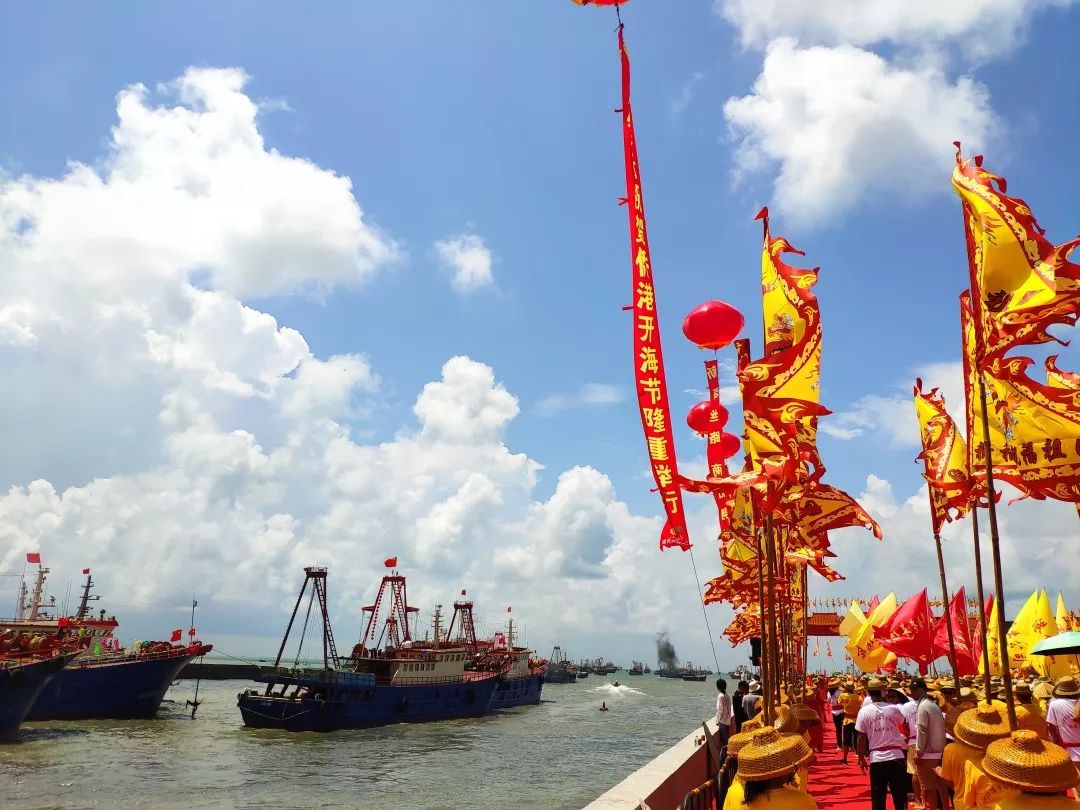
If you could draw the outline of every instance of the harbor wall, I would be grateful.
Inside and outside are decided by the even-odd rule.
[[[645,806],[653,810],[667,809],[681,806],[686,794],[716,775],[707,771],[707,744],[698,745],[696,741],[704,735],[699,727],[681,740],[586,806],[586,810],[623,810]],[[711,734],[716,732],[716,722],[714,717],[707,722]]]

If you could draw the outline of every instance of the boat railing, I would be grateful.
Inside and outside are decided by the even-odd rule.
[[[137,652],[130,650],[118,652],[95,654],[88,654],[85,650],[68,664],[68,668],[84,668],[104,664],[123,663],[137,660],[142,661],[157,660],[175,658],[193,654],[203,654],[190,647],[174,647],[169,649],[151,652]],[[205,653],[210,647],[206,645]]]

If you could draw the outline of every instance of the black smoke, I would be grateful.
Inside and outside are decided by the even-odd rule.
[[[679,665],[679,661],[674,647],[671,642],[667,631],[662,631],[656,635],[656,650],[657,660],[661,669],[677,669]]]

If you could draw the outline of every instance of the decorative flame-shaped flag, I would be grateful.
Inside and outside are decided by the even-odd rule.
[[[831,646],[829,641],[826,641],[825,650],[825,655],[831,658],[832,656]]]
[[[967,602],[963,585],[953,596],[946,611],[938,621],[933,642],[935,653],[939,656],[949,656],[948,621],[952,626],[958,675],[974,675],[978,669],[978,665],[972,644],[966,606]]]
[[[933,645],[935,621],[928,602],[927,589],[923,588],[917,595],[904,602],[881,628],[878,633],[882,647],[902,657],[915,661],[919,665],[921,674],[926,674],[930,662],[938,657]]]
[[[397,566],[398,562],[398,559],[395,555],[394,557],[386,558],[384,561],[384,566],[388,568],[393,568]]]

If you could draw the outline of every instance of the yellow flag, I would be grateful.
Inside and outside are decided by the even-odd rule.
[[[984,640],[984,646],[988,653],[990,665],[990,675],[995,676],[1003,675],[998,630],[998,604],[995,597],[992,601],[992,607],[987,619],[987,636]],[[979,674],[985,674],[985,670],[982,655],[979,659]]]
[[[1009,651],[1010,667],[1014,669],[1030,666],[1042,675],[1045,670],[1045,659],[1041,656],[1031,656],[1030,651],[1038,642],[1056,633],[1056,625],[1045,590],[1036,590],[1029,598],[1016,617],[1007,635],[1007,642]]]
[[[1072,628],[1072,620],[1063,598],[1062,593],[1059,591],[1057,598],[1055,624],[1059,633],[1069,632]]]
[[[839,635],[850,638],[863,626],[867,619],[860,606],[856,601],[851,601],[848,613],[839,625]]]
[[[895,613],[897,606],[895,595],[891,592],[870,614],[865,622],[846,644],[846,648],[856,665],[865,672],[877,671],[890,663],[890,657],[895,661],[895,655],[881,646],[880,642],[875,635],[875,630],[883,625]]]

